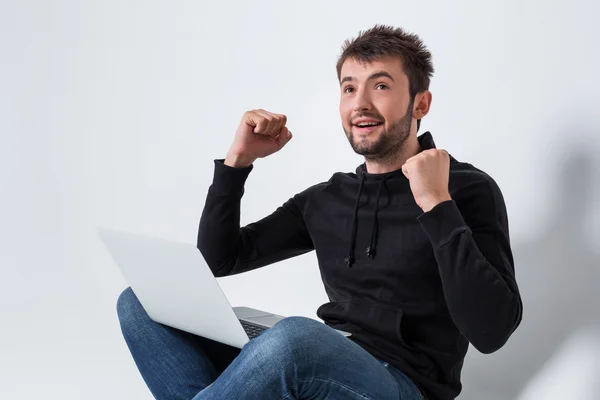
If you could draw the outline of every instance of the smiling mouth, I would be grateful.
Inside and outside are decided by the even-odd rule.
[[[361,132],[369,132],[376,129],[378,127],[384,124],[381,121],[380,123],[374,124],[370,124],[362,125],[364,126],[352,124],[352,126],[356,131]]]

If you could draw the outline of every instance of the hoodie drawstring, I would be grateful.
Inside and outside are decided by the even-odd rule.
[[[350,241],[350,247],[348,257],[344,260],[349,268],[352,267],[355,260],[354,256],[356,236],[357,232],[358,214],[359,204],[363,188],[365,177],[363,174],[360,181],[359,186],[354,212],[352,225],[352,229]]]
[[[376,198],[375,209],[373,215],[373,219],[371,236],[370,245],[366,249],[366,253],[368,257],[374,258],[376,254],[377,237],[378,229],[378,220],[379,202],[380,198],[381,190],[385,185],[386,178],[383,178],[380,182],[377,192]]]
[[[350,247],[348,257],[344,260],[349,268],[354,264],[355,259],[354,255],[356,242],[358,219],[358,210],[365,179],[364,175],[362,175],[360,182],[353,216],[352,229],[350,241]],[[370,244],[366,249],[367,256],[374,258],[376,252],[377,238],[378,222],[377,218],[379,209],[379,202],[382,189],[385,185],[386,178],[382,178],[378,187],[376,198],[375,209],[373,215],[373,223],[371,235]]]

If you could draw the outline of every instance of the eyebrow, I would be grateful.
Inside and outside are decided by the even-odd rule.
[[[383,71],[379,71],[370,75],[367,79],[367,80],[371,80],[376,79],[382,77],[386,77],[393,81],[394,81],[393,77],[387,72]],[[356,77],[346,76],[341,80],[340,85],[347,81],[354,81],[357,79],[355,78]]]

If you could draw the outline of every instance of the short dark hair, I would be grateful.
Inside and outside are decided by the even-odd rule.
[[[409,81],[409,90],[410,98],[414,100],[416,94],[429,89],[430,79],[433,75],[434,71],[431,54],[422,41],[416,34],[406,32],[401,28],[378,24],[368,30],[359,32],[358,37],[346,40],[342,47],[342,53],[339,58],[336,66],[338,82],[341,78],[341,69],[343,64],[349,57],[359,62],[371,62],[385,57],[394,56],[399,57],[402,61],[403,67]],[[417,124],[420,125],[420,119]]]
[[[430,79],[434,72],[431,58],[431,54],[417,35],[408,33],[401,28],[383,25],[377,25],[365,31],[360,31],[357,38],[349,39],[345,41],[336,67],[338,79],[341,79],[341,68],[346,59],[352,58],[360,62],[371,62],[384,57],[393,56],[399,57],[403,63],[404,70],[408,77],[409,83],[409,91],[411,98],[418,93],[429,89]]]

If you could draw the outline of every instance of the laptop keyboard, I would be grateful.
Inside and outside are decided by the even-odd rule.
[[[246,321],[240,320],[240,322],[242,326],[246,332],[249,338],[252,339],[259,335],[261,333],[268,328],[254,324],[250,323]]]

